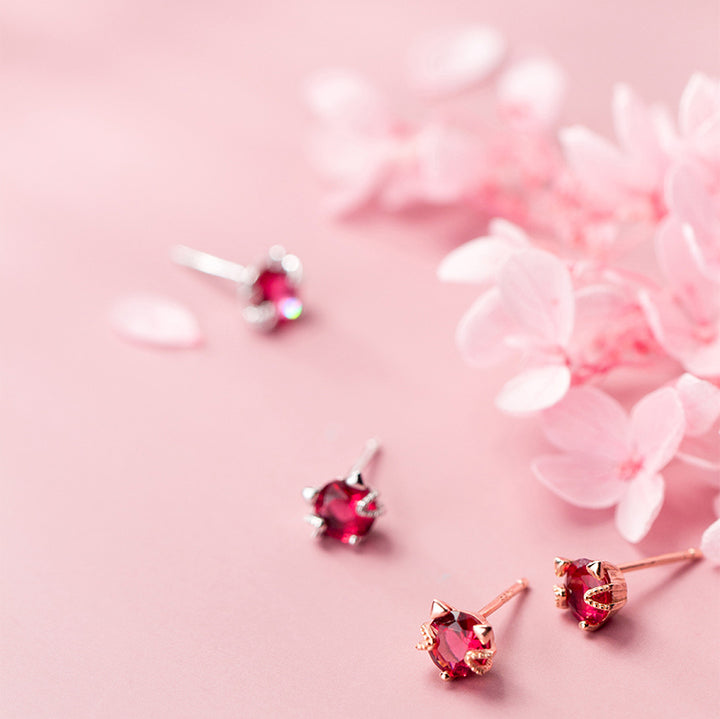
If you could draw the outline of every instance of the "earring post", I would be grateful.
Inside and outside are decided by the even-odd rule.
[[[618,568],[623,572],[628,572],[650,567],[674,563],[682,561],[698,560],[703,557],[702,550],[695,548],[691,548],[685,551],[664,554],[627,563],[618,565]]]
[[[379,440],[375,438],[372,438],[367,441],[360,457],[357,459],[348,472],[348,476],[359,475],[364,470],[380,449],[380,444]]]
[[[501,593],[482,608],[477,613],[485,618],[494,612],[522,591],[526,590],[528,586],[528,582],[526,578],[522,578],[517,580],[507,589]]]
[[[182,245],[176,245],[171,250],[171,259],[177,264],[214,276],[240,283],[245,272],[245,267],[241,264],[224,259],[211,254]]]

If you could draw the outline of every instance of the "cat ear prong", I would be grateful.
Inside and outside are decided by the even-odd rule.
[[[597,579],[602,581],[603,571],[603,565],[601,561],[597,560],[591,562],[586,565],[588,571],[591,575]]]
[[[554,564],[555,574],[557,577],[561,577],[565,575],[569,566],[572,564],[571,560],[565,558],[559,557],[555,557]]]
[[[433,600],[431,607],[430,616],[432,620],[442,615],[452,611],[452,607],[444,603],[437,600]]]

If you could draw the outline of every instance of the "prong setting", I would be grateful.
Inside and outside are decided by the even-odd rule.
[[[562,577],[566,574],[568,569],[572,563],[572,561],[568,559],[561,557],[556,557],[554,561],[554,569],[556,577]]]
[[[590,574],[598,580],[601,581],[603,580],[603,575],[604,569],[602,561],[597,560],[587,564],[587,569]]]
[[[306,502],[310,504],[314,503],[320,493],[319,489],[312,487],[305,487],[302,491],[303,498]]]
[[[377,491],[372,490],[356,503],[355,507],[355,511],[358,516],[375,519],[384,513],[384,507],[376,502],[378,495]],[[369,509],[370,504],[374,502],[376,503],[375,509]]]
[[[553,589],[555,600],[556,607],[560,609],[567,609],[568,605],[567,598],[567,591],[565,586],[559,585],[554,585]]]
[[[325,520],[320,517],[316,515],[311,514],[304,517],[305,521],[309,523],[313,528],[313,537],[318,537],[324,534],[326,530],[326,524]]]
[[[481,677],[492,668],[493,658],[495,654],[495,649],[482,649],[480,650],[471,650],[466,652],[464,660],[473,673]]]
[[[447,613],[452,611],[452,607],[443,602],[437,600],[433,600],[430,613],[431,619],[434,619]]]
[[[416,649],[420,651],[428,651],[436,645],[437,641],[436,634],[428,622],[421,625],[421,632],[423,636],[422,641],[416,644]]]

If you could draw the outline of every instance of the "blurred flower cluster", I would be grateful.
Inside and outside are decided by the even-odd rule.
[[[692,75],[683,92],[677,113],[647,103],[625,84],[616,86],[612,100],[615,140],[610,140],[581,125],[560,126],[567,78],[561,67],[548,56],[528,56],[510,61],[504,37],[493,29],[479,25],[436,34],[411,48],[408,79],[423,107],[410,118],[398,116],[371,82],[346,69],[321,72],[308,80],[305,97],[316,119],[311,148],[314,163],[330,185],[328,208],[341,216],[370,205],[392,212],[418,204],[472,208],[487,221],[485,234],[453,250],[437,270],[442,281],[476,284],[480,295],[458,324],[457,345],[467,362],[480,368],[517,361],[517,373],[499,390],[496,406],[510,414],[539,416],[547,438],[560,452],[537,458],[532,471],[542,483],[565,500],[581,507],[616,507],[617,530],[631,543],[644,539],[663,504],[665,484],[660,471],[674,459],[699,467],[720,492],[720,82],[701,74]],[[598,384],[618,367],[644,373],[658,367],[667,368],[669,378],[628,411]],[[720,564],[720,519],[705,532],[702,547]],[[720,515],[720,493],[714,509]]]

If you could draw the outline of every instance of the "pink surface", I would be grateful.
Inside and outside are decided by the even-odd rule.
[[[503,372],[480,373],[464,367],[452,343],[453,327],[475,292],[437,283],[434,268],[448,247],[474,234],[465,218],[423,216],[335,225],[319,214],[320,196],[301,149],[308,128],[298,89],[305,74],[326,65],[349,64],[397,89],[406,40],[437,26],[475,18],[500,25],[515,46],[549,49],[571,72],[568,118],[608,129],[610,88],[614,80],[629,80],[645,97],[674,104],[691,70],[718,73],[716,0],[634,2],[415,2],[409,11],[400,3],[265,3],[262,9],[224,0],[206,2],[9,0],[0,11],[3,45],[0,79],[0,303],[4,335],[0,355],[0,538],[2,569],[0,716],[7,719],[165,717],[555,716],[571,711],[576,698],[595,715],[610,706],[618,717],[709,717],[718,712],[720,671],[718,572],[706,564],[629,575],[630,603],[601,633],[585,636],[552,605],[552,558],[557,554],[621,560],[688,547],[712,520],[711,489],[689,470],[673,465],[667,472],[669,499],[649,538],[635,548],[617,537],[611,512],[582,511],[565,505],[530,477],[529,459],[548,448],[534,423],[501,417],[491,404]],[[167,249],[177,241],[245,261],[278,240],[302,256],[307,269],[307,318],[273,337],[253,336],[240,324],[231,289],[170,265]],[[473,612],[522,574],[532,590],[492,617],[499,650],[493,670],[485,678],[443,685],[429,659],[412,649],[434,596]],[[300,489],[344,472],[371,435],[382,437],[386,451],[367,475],[389,510],[360,550],[309,539]],[[116,297],[133,290],[167,294],[196,310],[209,341],[203,349],[180,352],[140,349],[113,336],[106,314]],[[647,388],[627,385],[628,400]]]

